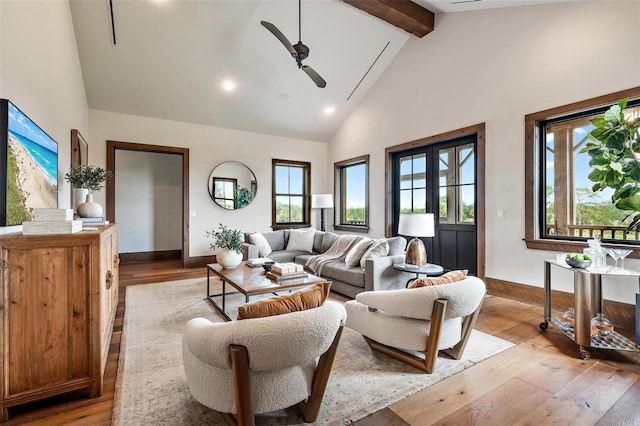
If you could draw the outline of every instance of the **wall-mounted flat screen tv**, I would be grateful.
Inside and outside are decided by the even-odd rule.
[[[26,115],[8,100],[0,98],[0,226],[19,225],[23,222],[32,220],[32,212],[34,208],[58,208],[58,144]]]

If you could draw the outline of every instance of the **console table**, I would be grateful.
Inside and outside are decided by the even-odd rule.
[[[546,331],[550,323],[579,345],[579,357],[586,360],[590,358],[590,353],[586,348],[595,347],[605,349],[610,349],[640,352],[640,329],[639,325],[640,315],[640,293],[636,294],[636,343],[614,331],[605,336],[591,335],[591,319],[598,313],[603,312],[602,287],[602,277],[629,276],[638,278],[640,284],[640,272],[619,268],[609,267],[597,269],[589,268],[584,269],[573,268],[565,263],[554,260],[545,260],[544,283],[545,296],[544,305],[545,321],[539,324],[541,330]],[[575,316],[573,325],[558,318],[552,318],[551,313],[551,266],[573,271],[574,289],[574,306]]]

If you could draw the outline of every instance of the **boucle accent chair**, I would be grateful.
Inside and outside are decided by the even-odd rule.
[[[316,421],[346,317],[345,309],[340,303],[328,301],[319,307],[275,316],[214,324],[205,318],[194,318],[187,323],[182,345],[183,359],[189,388],[194,398],[205,406],[225,414],[227,420],[242,425],[254,425],[254,414],[265,413],[293,406],[298,403],[306,422]]]
[[[398,359],[429,373],[434,371],[439,350],[456,359],[460,359],[472,330],[481,307],[486,291],[486,287],[483,281],[476,277],[469,276],[462,280],[451,283],[408,289],[367,292],[359,293],[354,300],[345,302],[347,314],[347,327],[361,333],[371,348]],[[408,353],[407,351],[419,351],[422,355]]]

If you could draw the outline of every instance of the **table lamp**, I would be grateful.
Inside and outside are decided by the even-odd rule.
[[[311,194],[311,209],[321,209],[321,231],[326,231],[326,209],[334,207],[333,202],[333,194]]]
[[[424,244],[418,237],[432,237],[435,235],[434,224],[434,213],[409,213],[409,214],[399,214],[398,230],[398,234],[407,236],[414,237],[407,246],[405,258],[405,263],[410,265],[423,266],[427,264],[427,256]]]

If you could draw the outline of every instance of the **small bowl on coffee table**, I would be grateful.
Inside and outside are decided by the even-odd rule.
[[[272,261],[270,262],[264,262],[262,265],[262,266],[265,271],[265,272],[269,272],[274,264],[276,263]]]

